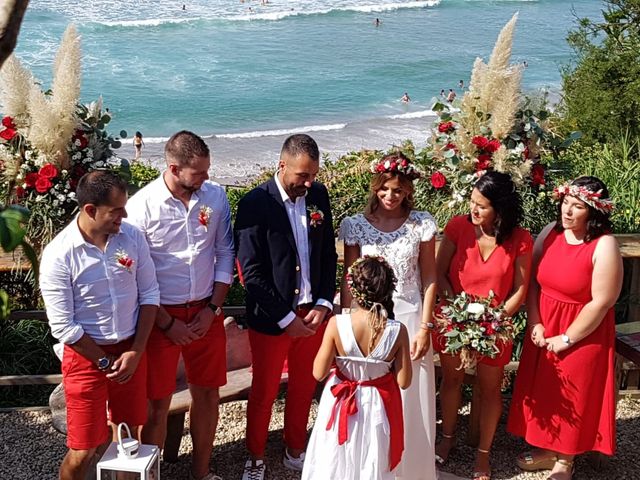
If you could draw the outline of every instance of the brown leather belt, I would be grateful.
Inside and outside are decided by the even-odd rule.
[[[200,300],[189,302],[188,302],[181,304],[166,305],[162,305],[163,307],[174,308],[187,308],[185,309],[203,306],[208,304],[211,297],[207,297],[207,298]]]

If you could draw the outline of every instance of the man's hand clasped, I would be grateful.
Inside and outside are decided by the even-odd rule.
[[[127,383],[133,376],[137,368],[142,357],[142,352],[134,351],[125,351],[113,363],[109,369],[112,373],[107,373],[106,377],[113,381],[122,384]]]
[[[322,323],[329,312],[328,308],[320,306],[316,306],[303,318],[297,315],[294,320],[285,328],[285,332],[290,336],[294,338],[311,336],[315,334],[318,328]]]

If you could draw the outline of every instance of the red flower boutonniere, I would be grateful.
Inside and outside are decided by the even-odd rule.
[[[210,207],[206,205],[202,205],[200,208],[198,219],[201,225],[203,225],[206,231],[208,230],[208,226],[210,221],[210,217],[213,212],[213,211]]]
[[[324,213],[319,208],[314,205],[310,205],[307,209],[309,216],[310,221],[309,222],[312,227],[316,227],[322,225],[324,218]]]
[[[115,257],[116,263],[119,267],[124,269],[131,273],[133,264],[134,264],[134,260],[130,258],[126,251],[121,248],[116,250]]]

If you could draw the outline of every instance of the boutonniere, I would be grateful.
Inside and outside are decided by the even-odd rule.
[[[316,227],[322,225],[324,218],[324,212],[314,205],[310,205],[307,209],[309,214],[310,224],[312,227]]]
[[[132,271],[132,267],[134,263],[134,260],[130,258],[126,251],[121,248],[115,251],[115,256],[116,264],[121,268],[126,269],[130,274]]]
[[[210,221],[210,217],[213,212],[213,211],[210,207],[206,205],[203,205],[200,207],[198,219],[201,225],[203,225],[206,231],[208,230],[208,226]]]

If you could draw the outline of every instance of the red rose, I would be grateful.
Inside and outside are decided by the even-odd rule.
[[[310,216],[311,220],[316,221],[322,220],[322,215],[318,212],[313,212]]]
[[[455,128],[455,124],[451,121],[447,121],[447,122],[440,123],[438,126],[438,131],[441,133],[448,133],[452,132]]]
[[[485,151],[488,153],[493,153],[499,149],[501,145],[500,141],[496,139],[494,139],[489,141],[485,147]]]
[[[486,170],[490,167],[491,155],[487,154],[482,154],[477,157],[478,161],[476,165],[476,171]]]
[[[396,170],[397,166],[397,163],[396,162],[392,162],[391,164],[390,162],[390,166],[389,170],[392,171]]]
[[[383,164],[378,164],[376,168],[376,171],[379,173],[383,173],[385,170],[385,168]]]
[[[38,173],[39,176],[42,177],[49,179],[55,178],[58,174],[58,169],[53,165],[49,163],[48,163],[41,167]]]
[[[408,164],[407,160],[402,160],[401,162],[401,166],[404,168],[405,168],[409,165]]]
[[[45,193],[52,187],[52,183],[49,178],[47,178],[40,176],[37,180],[35,184],[35,188],[38,193]]]
[[[489,143],[489,141],[486,137],[480,136],[474,136],[472,140],[472,144],[474,144],[478,149],[483,150],[486,148]]]
[[[2,125],[7,128],[14,129],[16,128],[15,124],[12,117],[8,116],[4,116],[2,120]]]
[[[443,188],[446,184],[446,177],[440,172],[434,172],[431,177],[431,184],[435,189],[439,189]]]
[[[39,177],[38,173],[32,172],[27,174],[25,179],[25,183],[28,188],[34,188]]]
[[[21,198],[25,196],[25,189],[21,186],[17,186],[15,191],[18,198]]]
[[[80,141],[80,144],[78,148],[81,150],[87,147],[88,143],[88,141],[86,137],[82,131],[76,131],[72,138],[72,140],[75,146],[76,139]]]
[[[12,140],[15,136],[16,136],[17,132],[15,129],[11,128],[6,128],[0,132],[0,137],[5,140],[8,141]]]
[[[545,185],[545,170],[543,165],[539,164],[535,164],[532,168],[532,173],[531,171],[533,185]]]
[[[458,151],[457,147],[455,144],[451,143],[447,143],[444,148],[446,150],[453,150],[456,152]]]
[[[525,147],[524,151],[523,152],[523,156],[525,160],[530,158],[530,152],[528,147]]]

